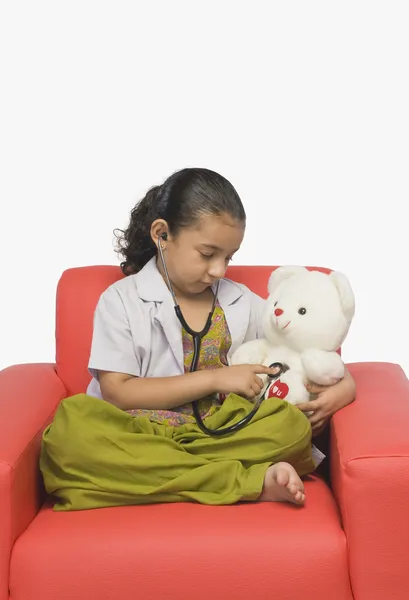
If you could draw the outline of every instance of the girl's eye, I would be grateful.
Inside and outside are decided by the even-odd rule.
[[[212,254],[207,254],[200,252],[201,256],[207,259],[211,258],[214,255]]]

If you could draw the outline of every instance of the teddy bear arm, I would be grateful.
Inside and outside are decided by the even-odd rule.
[[[265,359],[268,352],[268,345],[265,339],[255,339],[257,340],[252,340],[241,345],[232,355],[229,361],[229,365],[246,364],[265,364]]]
[[[328,352],[315,349],[311,349],[303,352],[301,356],[306,375],[309,380],[320,385],[332,385],[343,378],[345,370],[344,364],[340,356],[335,352]]]

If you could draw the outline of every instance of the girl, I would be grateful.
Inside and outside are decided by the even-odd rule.
[[[208,435],[199,428],[192,413],[192,401],[199,401],[200,413],[208,428],[217,429],[235,424],[252,410],[252,401],[262,388],[261,374],[274,375],[275,371],[262,365],[227,366],[229,357],[243,342],[262,336],[261,317],[264,301],[244,286],[224,279],[225,270],[244,238],[246,215],[235,188],[221,175],[206,169],[190,168],[174,173],[161,186],[153,187],[132,211],[129,227],[119,237],[119,249],[124,258],[121,267],[126,277],[109,287],[102,295],[96,308],[89,368],[93,377],[86,393],[63,400],[53,422],[44,432],[40,464],[47,491],[56,497],[55,510],[72,510],[105,506],[165,502],[194,501],[207,504],[230,504],[242,501],[288,501],[302,506],[305,500],[302,476],[315,470],[311,449],[311,425],[319,431],[333,412],[353,400],[354,388],[350,374],[330,389],[318,389],[319,398],[302,409],[315,411],[309,421],[302,410],[276,398],[265,400],[249,425],[233,434],[217,437]],[[175,298],[189,327],[200,332],[211,313],[211,326],[202,341],[197,372],[189,373],[193,355],[192,338],[178,320],[174,308]]]

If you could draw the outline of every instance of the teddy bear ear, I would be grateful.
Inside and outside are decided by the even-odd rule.
[[[345,316],[349,323],[351,322],[354,316],[355,312],[355,299],[354,294],[352,288],[348,279],[344,274],[337,271],[332,271],[329,276],[337,289],[340,297],[343,310]]]
[[[270,295],[271,295],[281,282],[297,274],[303,273],[308,270],[302,266],[297,266],[288,265],[282,266],[274,270],[270,276],[268,284],[268,291]]]

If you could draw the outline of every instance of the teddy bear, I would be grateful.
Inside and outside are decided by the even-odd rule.
[[[233,353],[230,364],[262,364],[268,366],[276,362],[283,363],[284,371],[277,380],[261,374],[264,386],[256,401],[262,398],[277,397],[295,405],[308,402],[312,397],[305,387],[309,381],[326,386],[334,384],[344,377],[344,364],[338,352],[348,333],[355,311],[355,297],[350,283],[345,275],[337,271],[333,271],[329,274],[299,266],[282,266],[273,271],[268,282],[268,293],[263,316],[263,326],[264,338],[258,339],[244,343]]]

